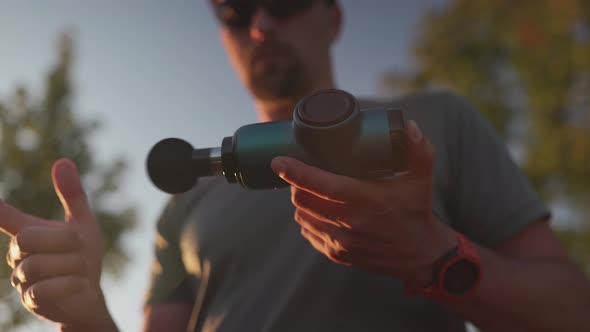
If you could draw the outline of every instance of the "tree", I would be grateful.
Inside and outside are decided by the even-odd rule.
[[[74,161],[78,167],[91,204],[102,228],[105,244],[105,270],[117,276],[128,259],[121,245],[121,236],[135,225],[136,213],[134,207],[128,206],[116,209],[110,208],[108,200],[119,190],[119,184],[126,167],[125,160],[118,158],[108,165],[98,165],[92,153],[89,138],[99,127],[98,120],[84,121],[77,117],[72,105],[74,89],[72,82],[72,66],[74,58],[74,42],[71,33],[63,33],[58,42],[58,58],[56,63],[47,75],[44,95],[37,101],[32,100],[25,87],[18,87],[12,99],[6,102],[0,102],[0,196],[8,203],[28,213],[50,219],[63,220],[63,209],[54,191],[51,179],[51,166],[56,159],[67,157]],[[11,288],[7,277],[0,287],[0,307],[3,314],[0,320],[0,331],[23,323],[32,316],[22,308],[17,292]],[[0,275],[9,276],[11,271],[6,264],[0,264]],[[8,237],[0,237],[0,247],[7,248]]]
[[[491,122],[511,146],[520,152],[517,159],[530,180],[548,202],[564,205],[572,212],[566,222],[559,220],[560,224],[575,225],[575,229],[559,227],[561,236],[576,259],[590,272],[590,233],[588,229],[590,210],[590,2],[582,0],[491,1],[483,0],[449,0],[446,4],[431,10],[423,18],[421,27],[412,49],[415,61],[415,71],[391,71],[384,76],[384,85],[397,93],[416,90],[445,88],[468,98]]]

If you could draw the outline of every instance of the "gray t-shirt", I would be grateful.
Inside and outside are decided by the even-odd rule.
[[[289,189],[258,191],[246,190],[219,177],[202,179],[193,190],[172,198],[159,219],[151,284],[145,303],[188,302],[202,301],[198,317],[198,330],[220,332],[319,331],[464,331],[464,322],[441,305],[423,296],[409,298],[404,295],[402,282],[394,278],[336,264],[315,251],[300,234],[300,228],[293,220],[294,208],[291,203]],[[402,108],[406,117],[415,121],[435,146],[436,154],[433,208],[439,219],[481,245],[492,248],[511,238],[527,225],[549,215],[549,211],[510,157],[505,146],[484,118],[462,99],[447,93],[421,93],[397,99],[386,104]],[[179,207],[199,196],[187,218],[178,219]],[[360,103],[364,108],[384,104],[369,101]]]

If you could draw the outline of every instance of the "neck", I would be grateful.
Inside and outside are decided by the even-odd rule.
[[[294,99],[276,100],[255,99],[254,102],[259,122],[267,122],[272,121],[287,120],[292,118],[293,111],[296,104],[301,98],[305,97],[305,95]],[[310,94],[315,91],[323,89],[332,89],[336,87],[330,74],[323,80],[318,81],[315,85],[310,88],[306,94]]]

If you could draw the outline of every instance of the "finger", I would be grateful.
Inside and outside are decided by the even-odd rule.
[[[275,157],[271,163],[271,167],[276,174],[291,185],[302,189],[327,200],[341,203],[356,200],[363,199],[362,191],[366,191],[364,183],[354,178],[331,173],[309,165],[290,157]]]
[[[69,253],[67,254],[39,254],[31,255],[22,260],[13,271],[11,278],[11,284],[21,292],[25,290],[31,285],[45,279],[49,279],[60,276],[75,275],[84,276],[86,271],[86,262],[82,256],[78,253]]]
[[[49,279],[42,280],[32,285],[23,292],[21,296],[22,303],[27,309],[32,310],[42,307],[47,307],[55,305],[56,303],[89,287],[89,282],[87,278],[71,275],[61,276]]]
[[[356,238],[362,235],[339,226],[335,226],[332,224],[321,221],[312,215],[302,210],[298,209],[295,212],[294,218],[296,222],[314,234],[322,238],[327,243],[334,247],[341,247],[343,243],[349,243],[351,238]],[[333,244],[337,243],[337,245]]]
[[[306,228],[302,228],[301,231],[302,236],[311,244],[314,249],[321,253],[329,259],[336,263],[349,266],[351,265],[348,251],[343,248],[336,243],[331,243],[327,241],[322,237],[315,234]]]
[[[406,139],[408,146],[408,170],[411,174],[422,177],[431,177],[433,172],[435,157],[435,152],[434,147],[430,141],[424,136],[415,121],[409,120],[406,126]]]
[[[27,214],[21,211],[7,203],[1,200],[0,201],[0,231],[4,232],[5,234],[13,236],[17,234],[25,225],[36,224],[42,224],[46,222],[43,219]]]
[[[319,220],[301,209],[296,209],[294,216],[294,220],[301,226],[307,229],[318,236],[322,237],[326,237],[326,234],[331,234],[328,236],[332,236],[336,235],[335,233],[340,231],[341,227],[328,223]]]
[[[291,187],[291,200],[294,206],[301,210],[302,210],[313,216],[321,221],[332,224],[333,225],[339,227],[351,228],[350,224],[345,221],[349,212],[347,210],[344,204],[337,203],[332,201],[326,200],[296,187]]]
[[[54,163],[52,171],[52,177],[55,190],[64,208],[66,217],[66,222],[88,222],[94,219],[85,193],[82,187],[80,177],[77,169],[74,163],[68,159],[60,159]]]
[[[306,228],[301,227],[301,234],[312,246],[315,249],[319,252],[323,254],[324,253],[326,249],[325,242],[321,237],[313,233]]]
[[[78,234],[72,230],[64,227],[63,223],[52,222],[44,220],[40,220],[35,223],[44,225],[42,226],[25,226],[11,239],[6,256],[6,261],[10,267],[14,269],[23,259],[33,253],[58,253],[71,251],[80,249],[82,246],[82,242]]]
[[[345,243],[350,243],[354,235],[344,228],[336,227],[332,225],[318,220],[304,211],[298,209],[295,213],[295,220],[304,228],[312,234],[313,234],[317,237],[322,239],[324,244],[326,253],[334,256],[338,255],[349,250],[345,245]]]
[[[76,232],[67,228],[63,227],[63,224],[46,222],[46,226],[28,226],[23,228],[11,239],[6,257],[8,265],[13,269],[25,258],[33,253],[59,253],[77,250],[82,247],[82,242]]]
[[[28,253],[21,251],[17,243],[16,242],[16,237],[13,237],[10,242],[6,257],[7,264],[13,269],[25,258],[29,255]]]
[[[82,248],[82,242],[77,232],[62,223],[60,226],[49,227],[33,226],[23,228],[15,237],[15,245],[17,245],[20,251],[27,253],[60,253],[77,250]]]

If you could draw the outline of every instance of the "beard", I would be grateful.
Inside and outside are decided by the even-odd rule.
[[[303,97],[311,85],[303,62],[294,49],[288,45],[275,40],[270,40],[256,46],[250,54],[249,61],[249,86],[253,94],[259,99],[272,100],[297,100]],[[267,54],[266,61],[260,61],[260,54]]]

